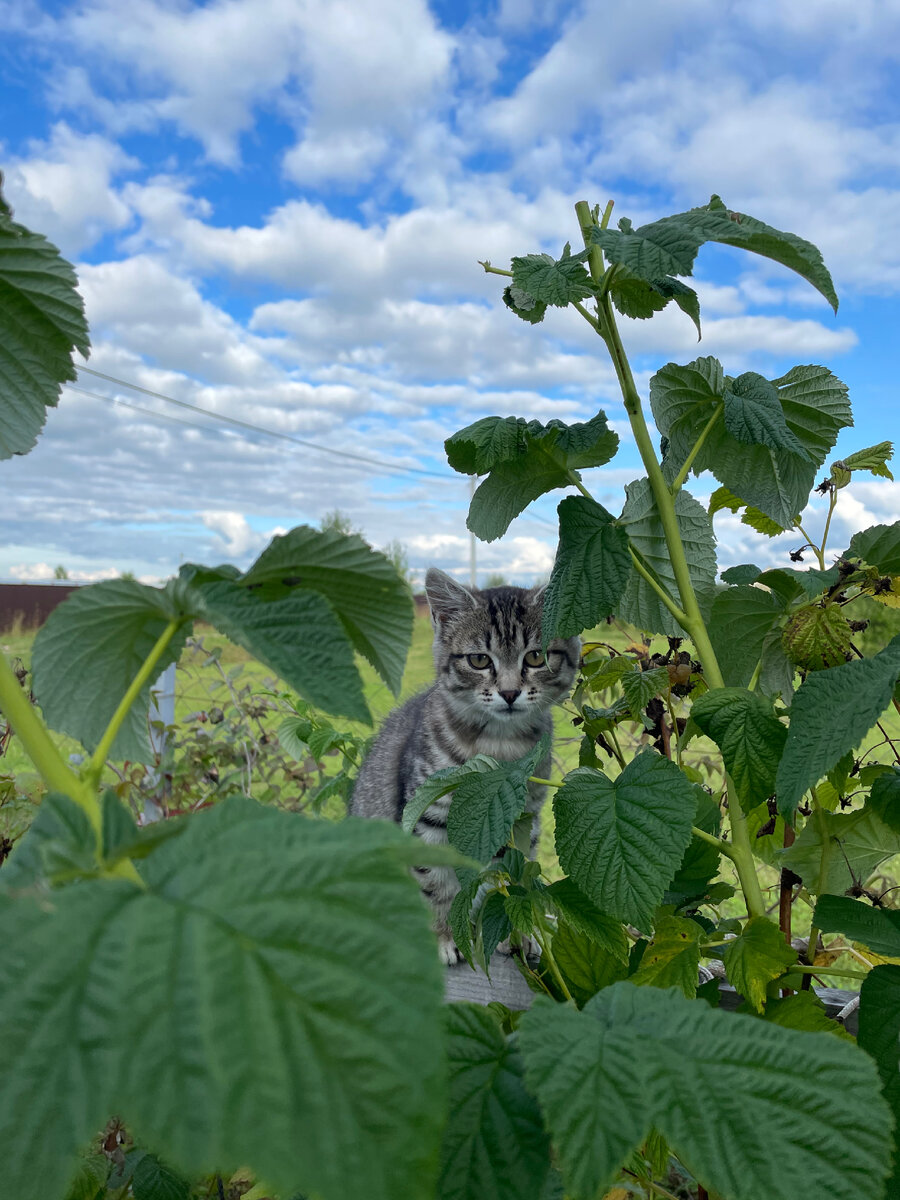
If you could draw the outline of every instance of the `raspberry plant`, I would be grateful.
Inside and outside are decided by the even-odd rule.
[[[637,229],[578,204],[584,251],[514,258],[504,300],[517,317],[538,324],[548,305],[574,308],[609,349],[646,475],[629,485],[618,517],[594,501],[581,473],[610,461],[619,441],[602,414],[574,426],[491,416],[447,440],[451,466],[485,478],[471,502],[469,528],[490,541],[537,496],[561,487],[559,550],[545,600],[545,639],[581,633],[612,617],[649,635],[630,652],[588,642],[574,704],[582,740],[579,767],[551,786],[561,879],[552,880],[522,853],[525,786],[540,755],[511,764],[480,758],[425,782],[414,809],[451,790],[450,847],[428,847],[390,824],[316,819],[232,795],[203,812],[140,827],[101,777],[107,761],[149,762],[149,684],[180,653],[196,621],[212,625],[276,672],[307,704],[348,719],[369,719],[354,654],[361,653],[397,693],[413,619],[408,591],[390,563],[356,537],[302,527],[274,540],[249,569],[188,565],[160,589],[121,579],[80,589],[58,608],[34,642],[33,683],[39,717],[10,665],[0,661],[0,708],[49,788],[35,822],[0,869],[0,1041],[0,1172],[4,1193],[22,1200],[187,1200],[254,1172],[253,1196],[438,1200],[593,1200],[618,1182],[632,1195],[717,1195],[728,1200],[874,1200],[900,1194],[891,1132],[899,1103],[900,967],[879,964],[863,980],[858,1046],[826,1013],[807,983],[830,972],[814,960],[820,935],[838,933],[887,958],[900,957],[900,916],[865,885],[878,864],[900,849],[900,771],[859,748],[892,703],[900,669],[900,637],[865,658],[857,648],[853,602],[864,595],[892,605],[900,591],[900,524],[860,531],[838,557],[826,546],[831,513],[856,470],[888,474],[888,442],[832,464],[820,487],[829,498],[829,523],[816,545],[797,517],[850,411],[845,388],[825,367],[799,366],[773,382],[751,372],[733,378],[711,357],[661,368],[651,382],[650,405],[664,444],[656,455],[614,314],[647,319],[673,301],[701,328],[698,299],[686,282],[701,244],[715,240],[772,258],[797,271],[837,306],[829,274],[814,246],[726,208],[715,196],[709,205]],[[0,454],[27,452],[89,338],[71,267],[0,204]],[[503,938],[539,945],[540,966],[520,965],[539,996],[529,1012],[442,1003],[442,980],[428,913],[408,868],[433,863],[456,866],[462,886],[452,915],[459,948],[486,968]],[[764,570],[748,563],[717,576],[712,514],[725,506],[764,533],[795,527],[818,565]],[[743,1013],[717,1012],[718,980],[699,984],[701,962],[717,964],[744,998]],[[814,909],[808,952],[790,945],[794,902]],[[709,469],[720,483],[708,511],[685,488],[690,476]],[[47,727],[79,739],[87,754],[79,771],[60,756]],[[780,869],[779,921],[769,918],[760,861]],[[309,710],[298,711],[293,732],[308,746],[328,730]],[[692,763],[692,741],[703,734],[716,751]],[[745,915],[722,915],[737,882]],[[120,1153],[122,1128],[140,1149]]]

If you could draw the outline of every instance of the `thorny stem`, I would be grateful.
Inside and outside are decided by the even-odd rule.
[[[683,619],[675,618],[692,639],[703,664],[707,681],[711,689],[724,687],[724,682],[693,587],[675,510],[674,501],[656,456],[628,359],[619,334],[608,294],[597,302],[598,323],[612,359],[635,440],[647,473],[658,511],[683,608]],[[732,835],[732,856],[751,916],[764,915],[765,908],[744,815],[729,782],[729,813]],[[580,201],[575,207],[585,244],[591,251],[589,262],[591,276],[595,283],[600,283],[603,266],[602,253],[591,241],[592,218],[588,202]]]
[[[694,461],[705,441],[709,433],[715,424],[724,407],[724,400],[716,404],[712,415],[702,431],[684,463],[674,480],[670,488],[672,495],[678,492],[687,478]]]

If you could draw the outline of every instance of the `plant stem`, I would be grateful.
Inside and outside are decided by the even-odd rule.
[[[789,968],[789,972],[795,972],[811,975],[832,975],[853,978],[864,979],[868,977],[869,972],[865,971],[826,966],[808,965],[794,965]]]
[[[824,552],[824,547],[818,547],[811,539],[809,535],[804,528],[801,522],[798,521],[796,527],[806,540],[810,548],[815,553],[821,570],[825,571]]]
[[[710,432],[724,408],[724,400],[715,404],[713,413],[702,431],[684,463],[671,485],[670,490],[673,495],[678,492],[686,480],[695,459]]]
[[[836,506],[838,494],[836,490],[832,490],[830,494],[830,502],[820,548],[822,557],[821,560],[822,569],[825,570],[824,561],[824,553],[833,514]]]
[[[564,980],[550,948],[551,937],[547,938],[548,932],[545,926],[541,922],[535,930],[535,937],[541,949],[542,961],[545,960],[557,984],[567,1001],[574,1004],[574,999]]]
[[[531,776],[529,776],[528,781],[539,785],[543,785],[558,789],[564,786],[564,781],[558,781]]]
[[[819,928],[812,925],[810,929],[806,956],[810,963],[814,965],[814,960],[817,949],[820,932]],[[802,990],[809,990],[811,983],[811,975],[805,974],[801,986]]]
[[[509,277],[513,277],[513,272],[508,270],[493,267],[487,262],[479,260],[479,263],[487,273],[495,274]]]
[[[696,826],[692,826],[692,831],[693,835],[710,844],[715,846],[718,851],[733,860],[734,856],[734,847],[725,842],[721,839]]]
[[[755,691],[758,685],[761,676],[762,666],[762,659],[760,659],[755,668],[747,686],[749,691]]]
[[[92,789],[70,769],[52,740],[48,730],[30,702],[5,657],[0,655],[0,706],[30,759],[51,791],[65,794],[83,809],[98,836],[101,829],[101,816],[99,803]]]
[[[682,752],[680,736],[678,732],[677,718],[676,718],[672,701],[671,689],[669,689],[666,694],[665,700],[668,712],[672,725],[672,733],[675,743],[676,762],[680,768],[682,765]]]
[[[619,744],[617,736],[614,728],[609,729],[610,740],[614,750],[615,756],[621,768],[624,770],[626,764],[625,761],[624,755]]]
[[[127,715],[142,689],[152,677],[159,661],[175,634],[183,623],[183,618],[172,618],[160,636],[126,691],[115,711],[87,767],[83,773],[83,778],[94,786],[98,785],[102,771],[114,741]]]
[[[572,485],[578,489],[588,500],[594,500],[591,494],[586,488],[574,470],[567,470],[567,475]]]
[[[672,599],[641,561],[639,555],[629,543],[629,553],[633,564],[638,573],[656,593],[662,602],[679,624],[683,625],[687,618],[685,613]]]

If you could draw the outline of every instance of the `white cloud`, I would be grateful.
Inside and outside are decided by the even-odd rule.
[[[56,568],[48,563],[40,562],[14,564],[8,568],[8,574],[19,582],[50,582],[56,579]],[[70,570],[67,569],[66,580],[73,583],[93,583],[119,577],[121,572],[112,567],[92,569],[84,569],[75,567]]]
[[[62,121],[54,126],[48,141],[32,140],[25,155],[10,159],[4,169],[4,187],[18,221],[45,234],[71,256],[94,244],[107,231],[124,229],[133,215],[129,206],[113,183],[116,176],[137,169],[137,161],[123,152],[119,146],[98,134],[79,134]]]

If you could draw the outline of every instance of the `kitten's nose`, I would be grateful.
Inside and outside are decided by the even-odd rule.
[[[521,693],[521,689],[514,690],[501,690],[499,693],[501,697],[505,700],[510,708],[512,708],[516,699]]]

